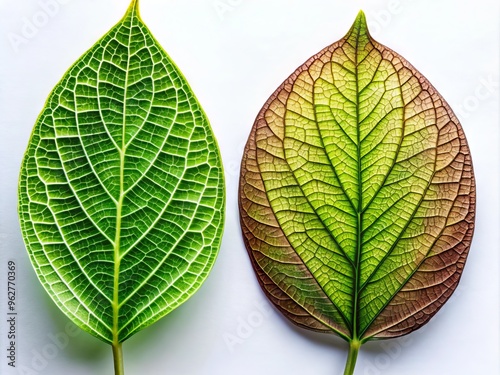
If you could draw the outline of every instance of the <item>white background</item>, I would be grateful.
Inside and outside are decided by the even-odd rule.
[[[127,375],[294,374],[342,374],[347,353],[346,344],[339,339],[295,328],[270,307],[255,278],[240,235],[237,207],[237,179],[242,150],[255,116],[269,96],[292,71],[319,50],[339,39],[346,33],[359,10],[364,9],[375,38],[403,55],[432,82],[455,110],[465,130],[472,152],[478,186],[477,227],[466,269],[457,293],[429,324],[406,338],[367,344],[361,348],[356,375],[438,375],[499,374],[499,355],[499,101],[499,0],[365,0],[351,1],[285,0],[141,0],[142,17],[156,37],[184,73],[209,117],[221,148],[227,174],[227,223],[219,258],[207,282],[193,298],[161,321],[133,337],[123,345]],[[89,48],[122,17],[128,5],[125,0],[0,0],[0,344],[0,367],[2,375],[35,374],[112,375],[111,349],[84,332],[70,338],[64,331],[69,321],[52,303],[38,282],[29,262],[19,230],[16,209],[17,178],[21,159],[32,128],[48,94],[71,64]],[[18,369],[12,371],[6,367],[5,301],[6,263],[9,258],[18,264]],[[38,23],[36,34],[28,35],[22,26],[29,21]],[[58,9],[48,13],[40,4],[58,1]],[[18,46],[10,42],[14,34],[27,40]],[[57,336],[61,348],[52,345]]]

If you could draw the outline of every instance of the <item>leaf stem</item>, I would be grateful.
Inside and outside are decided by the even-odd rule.
[[[122,343],[113,343],[112,345],[113,355],[115,374],[116,375],[124,375],[123,355],[122,348]]]
[[[361,346],[361,342],[357,340],[352,340],[350,343],[349,352],[345,369],[344,374],[345,375],[353,375],[360,346]]]

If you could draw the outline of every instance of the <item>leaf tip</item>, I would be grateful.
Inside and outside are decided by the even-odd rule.
[[[129,13],[133,13],[137,16],[139,16],[139,0],[132,0],[128,11]]]
[[[359,33],[366,33],[368,32],[368,28],[367,23],[366,16],[362,9],[358,13],[358,14],[353,25],[353,27],[356,27],[359,31]]]
[[[359,38],[361,36],[366,36],[370,39],[370,35],[368,29],[366,17],[365,13],[361,10],[360,10],[357,15],[355,20],[351,28],[346,36],[346,39],[349,39],[351,37]]]
[[[366,25],[366,16],[363,10],[360,10],[357,15],[355,22],[355,24],[361,24]]]

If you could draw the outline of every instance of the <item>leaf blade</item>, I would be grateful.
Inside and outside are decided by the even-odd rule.
[[[184,77],[139,17],[137,1],[133,1],[125,17],[73,65],[53,91],[34,129],[21,169],[19,210],[23,233],[32,262],[43,285],[59,307],[82,328],[108,343],[121,342],[174,309],[190,297],[201,285],[213,265],[219,249],[224,218],[224,183],[220,153],[207,118]]]
[[[345,37],[314,56],[292,74],[269,99],[257,117],[244,153],[240,183],[240,214],[245,243],[260,282],[272,300],[288,318],[297,323],[297,311],[308,316],[301,318],[302,326],[317,330],[316,321],[331,321],[320,330],[332,330],[349,341],[398,336],[418,328],[427,322],[447,300],[458,283],[470,245],[474,227],[475,185],[470,154],[462,128],[450,108],[428,81],[401,56],[372,39],[368,32],[364,15],[360,13],[353,26]],[[281,307],[278,295],[304,281],[284,281],[284,266],[276,263],[270,267],[257,253],[279,254],[282,263],[301,263],[307,272],[300,277],[314,280],[338,313],[315,306],[313,292],[300,299],[288,294],[289,311]],[[270,229],[288,241],[286,251],[273,249],[265,234]],[[319,318],[327,310],[327,316]]]

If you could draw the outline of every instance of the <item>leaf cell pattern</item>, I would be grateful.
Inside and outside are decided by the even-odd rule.
[[[192,295],[206,278],[214,262],[219,249],[224,217],[224,185],[221,158],[207,118],[182,74],[156,41],[139,16],[137,0],[133,2],[125,17],[71,67],[51,94],[35,126],[21,167],[19,209],[23,234],[31,260],[42,283],[54,301],[76,324],[105,342],[121,342],[174,309]]]
[[[286,317],[299,326],[323,332],[334,332],[349,341],[402,336],[421,327],[434,315],[452,294],[460,279],[473,235],[475,207],[475,184],[470,154],[462,128],[449,106],[430,83],[401,56],[371,38],[362,11],[346,36],[317,54],[296,70],[271,96],[257,117],[245,149],[241,170],[239,201],[241,224],[245,243],[261,286],[270,299]]]

